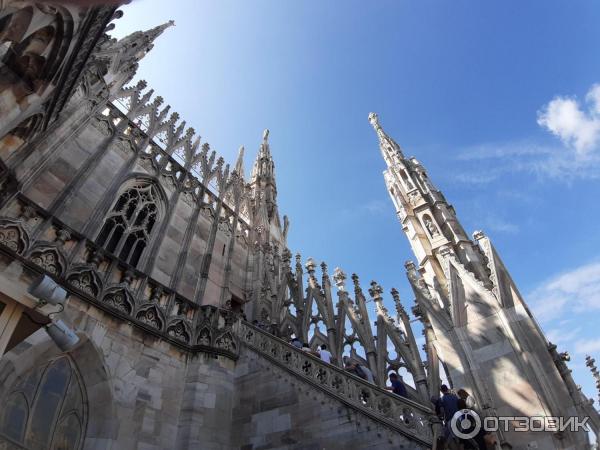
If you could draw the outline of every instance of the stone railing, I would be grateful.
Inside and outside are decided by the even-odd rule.
[[[431,447],[433,440],[432,424],[437,421],[433,411],[411,400],[400,397],[370,383],[337,367],[327,363],[246,322],[242,322],[238,330],[240,342],[275,364],[299,377],[307,383],[335,398],[340,402],[414,440]]]

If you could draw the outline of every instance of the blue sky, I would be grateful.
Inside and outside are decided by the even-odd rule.
[[[290,249],[347,271],[359,273],[364,289],[373,278],[388,292],[393,285],[399,289],[407,306],[413,305],[402,263],[413,256],[396,218],[381,175],[384,166],[374,133],[366,118],[370,110],[378,113],[385,130],[399,142],[407,156],[416,156],[455,208],[467,233],[481,228],[489,235],[551,340],[572,354],[571,369],[588,395],[596,397],[593,380],[582,359],[588,352],[600,360],[600,258],[597,251],[600,246],[600,90],[593,87],[600,82],[600,3],[592,1],[395,1],[274,1],[134,0],[117,23],[116,37],[174,19],[177,27],[168,29],[142,63],[139,73],[224,158],[232,164],[240,144],[246,147],[248,173],[265,127],[271,129],[270,142],[276,165],[280,211],[291,218]]]

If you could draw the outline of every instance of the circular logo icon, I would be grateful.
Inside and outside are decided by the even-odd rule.
[[[460,439],[471,439],[477,435],[481,428],[481,419],[477,413],[470,409],[463,409],[456,412],[453,416],[450,423],[453,434]]]

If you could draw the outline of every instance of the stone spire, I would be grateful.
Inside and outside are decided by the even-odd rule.
[[[256,159],[253,166],[251,182],[254,192],[254,196],[257,201],[260,197],[260,200],[265,202],[268,213],[269,220],[273,220],[277,212],[276,201],[277,193],[275,177],[275,165],[271,154],[268,139],[270,130],[266,129],[263,134],[263,141],[261,145]]]
[[[269,131],[267,128],[263,133],[263,141],[260,147],[259,152],[253,166],[252,177],[251,183],[264,182],[262,183],[271,184],[275,187],[275,175],[273,159],[271,155],[269,141],[268,143]]]
[[[244,152],[245,150],[243,145],[239,149],[238,155],[234,170],[242,180],[245,178],[244,169]]]
[[[404,156],[399,145],[388,135],[384,131],[379,122],[379,116],[375,113],[371,112],[368,117],[371,124],[375,130],[379,139],[380,149],[384,159],[389,166],[399,159],[404,159]]]
[[[145,31],[137,31],[130,34],[119,40],[115,39],[109,39],[96,53],[94,58],[98,61],[105,61],[106,65],[106,73],[105,78],[108,83],[114,85],[122,86],[126,84],[132,79],[136,72],[140,62],[154,46],[154,41],[168,28],[176,24],[172,20]]]
[[[407,264],[408,275],[417,301],[417,308],[412,311],[424,322],[428,356],[430,360],[430,386],[437,386],[440,360],[451,385],[464,387],[476,400],[484,415],[490,416],[498,414],[532,416],[543,410],[546,416],[568,416],[580,401],[572,395],[569,387],[562,377],[551,353],[547,351],[547,340],[537,325],[505,266],[487,237],[478,231],[472,241],[464,231],[453,208],[429,179],[424,167],[414,158],[404,158],[398,147],[382,130],[375,114],[368,116],[378,135],[380,147],[387,166],[384,175],[386,186],[396,208],[398,218],[418,261],[418,265]],[[576,432],[563,434],[560,443],[543,444],[547,449],[583,448],[588,435]],[[514,448],[526,447],[533,437],[527,434],[509,431],[497,434],[498,440],[503,447],[509,444]],[[398,293],[393,293],[401,320],[410,328],[409,317],[400,309]],[[523,392],[532,393],[524,400]]]
[[[429,265],[429,274],[438,276],[440,281],[444,280],[443,270],[437,258],[443,248],[449,248],[483,283],[488,283],[486,268],[480,253],[464,231],[456,216],[454,209],[449,205],[441,192],[431,183],[423,166],[414,158],[405,158],[398,144],[382,130],[377,114],[371,113],[368,118],[378,135],[381,152],[388,167],[384,172],[385,182],[403,229],[409,238],[411,246],[421,265]]]
[[[168,28],[175,25],[175,21],[171,20],[146,31],[136,31],[118,41],[118,44],[122,49],[127,51],[127,56],[133,56],[138,62],[153,48],[155,40]]]

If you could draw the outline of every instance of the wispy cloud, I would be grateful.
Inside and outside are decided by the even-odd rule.
[[[584,355],[591,354],[597,356],[600,351],[600,338],[598,338],[598,331],[600,312],[600,262],[583,265],[553,277],[542,283],[527,296],[528,302],[537,319],[542,322],[543,328],[547,329],[546,335],[547,339],[558,346],[560,351],[568,351],[572,357],[572,361],[568,364],[575,378],[582,386],[587,396],[596,396],[592,377],[584,363]]]
[[[460,152],[457,159],[463,163],[467,170],[454,176],[454,180],[461,183],[478,185],[491,183],[506,175],[517,172],[527,172],[541,179],[548,179],[569,182],[575,179],[595,179],[600,178],[600,154],[592,152],[582,155],[560,146],[554,146],[544,145],[527,140],[482,144],[467,148]]]
[[[389,210],[391,206],[391,202],[387,203],[381,200],[373,200],[360,206],[361,209],[369,213],[380,213],[385,212]]]
[[[575,98],[558,96],[553,99],[538,112],[538,124],[560,138],[566,146],[572,148],[581,156],[597,150],[600,146],[600,84],[596,84],[591,87],[586,96],[587,109]]]
[[[393,206],[391,201],[385,201],[381,199],[377,199],[375,200],[371,200],[361,204],[359,204],[352,208],[353,209],[347,208],[341,210],[341,215],[346,218],[352,218],[360,216],[365,216],[387,214],[391,211],[393,211]]]
[[[546,334],[547,339],[552,343],[562,345],[571,342],[578,337],[583,328],[577,327],[574,328],[570,326],[559,325],[557,328],[553,328],[549,330]]]
[[[600,338],[595,339],[583,340],[578,340],[575,344],[575,352],[578,354],[589,354],[593,353],[600,352]]]
[[[591,263],[574,269],[554,277],[544,283],[532,291],[528,297],[529,302],[537,317],[542,321],[548,321],[562,316],[567,308],[572,313],[588,312],[595,316],[599,313],[600,307],[600,263]]]
[[[600,84],[595,84],[590,89],[583,104],[574,98],[557,96],[541,108],[537,115],[537,122],[541,127],[560,139],[561,145],[550,145],[531,139],[502,142],[484,143],[466,148],[458,154],[457,159],[466,165],[467,171],[456,175],[455,180],[462,183],[477,185],[491,183],[503,176],[511,173],[524,171],[540,177],[569,182],[575,179],[600,179]]]
[[[550,155],[556,152],[558,149],[553,149],[530,140],[518,140],[518,141],[487,143],[475,145],[467,148],[460,152],[458,156],[458,160],[466,161],[496,159],[507,159],[512,161],[519,162],[523,157],[530,156]]]
[[[500,232],[498,233],[514,234],[519,232],[519,226],[513,223],[508,222],[498,218],[489,218],[483,222],[484,228],[488,229],[491,231]]]

